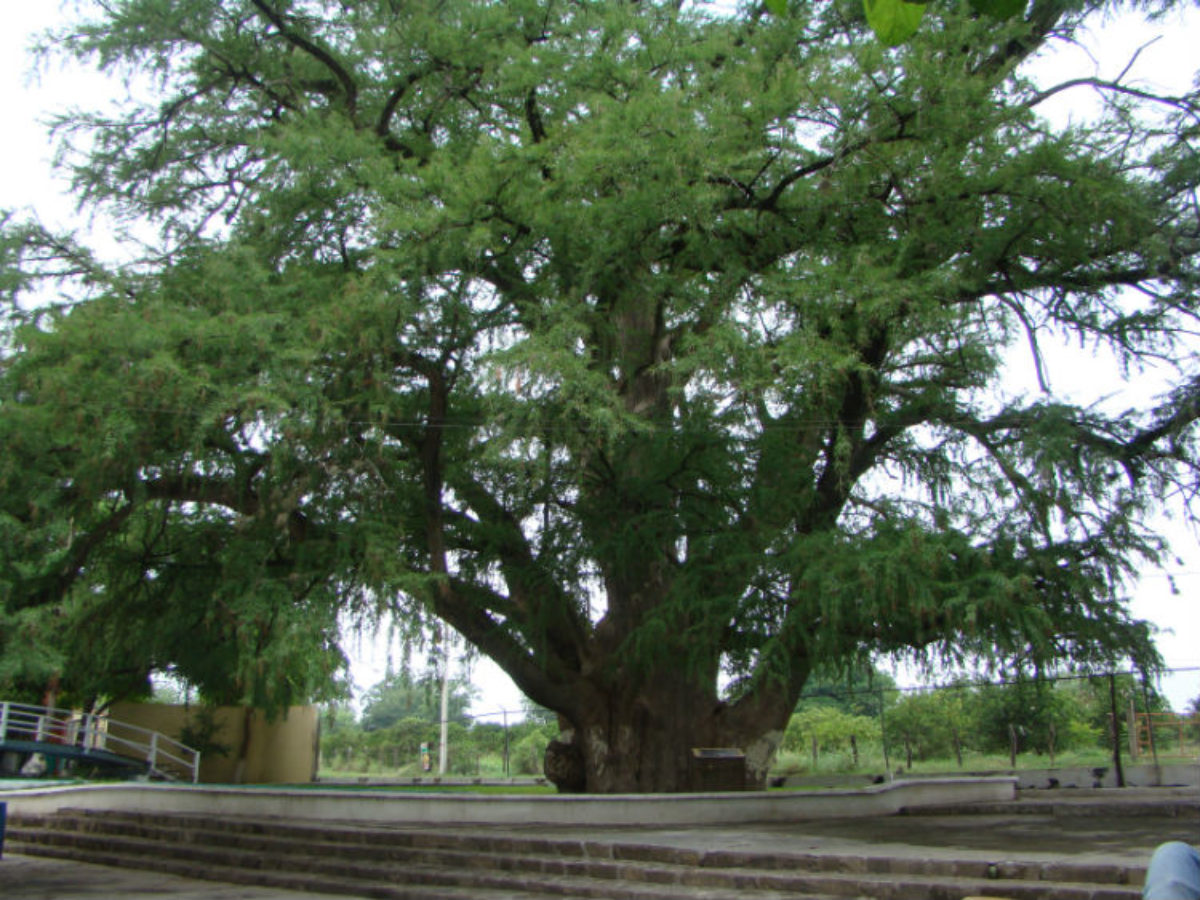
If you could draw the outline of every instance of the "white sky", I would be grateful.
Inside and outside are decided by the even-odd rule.
[[[51,70],[32,82],[26,49],[33,35],[61,20],[60,4],[51,0],[5,1],[5,27],[0,33],[0,89],[7,132],[0,144],[0,209],[33,209],[46,224],[64,226],[76,221],[73,202],[62,194],[63,185],[51,172],[52,147],[40,122],[52,111],[71,106],[94,107],[123,89],[89,72]],[[1190,84],[1200,38],[1200,12],[1193,10],[1150,27],[1130,16],[1106,24],[1082,47],[1063,47],[1045,62],[1047,72],[1115,77],[1141,47],[1158,38],[1140,57],[1131,72],[1138,85],[1181,92]],[[1147,572],[1132,590],[1134,614],[1160,625],[1159,646],[1169,667],[1200,667],[1200,618],[1196,599],[1200,588],[1200,546],[1193,528],[1163,517],[1163,532],[1171,535],[1180,561],[1166,572]],[[1144,382],[1124,384],[1110,366],[1080,364],[1078,354],[1051,361],[1049,374],[1054,390],[1094,398],[1099,390],[1129,398],[1127,406],[1138,406],[1148,393]],[[500,669],[485,659],[472,665],[472,679],[482,694],[472,710],[479,714],[520,709],[520,693]],[[388,654],[385,640],[351,641],[348,647],[354,659],[353,678],[361,689],[382,677]],[[1176,710],[1200,694],[1200,671],[1167,678],[1162,685]],[[1058,115],[1086,115],[1087,93],[1076,90],[1058,101]]]

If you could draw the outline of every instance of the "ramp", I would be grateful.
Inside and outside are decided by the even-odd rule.
[[[0,752],[37,753],[56,758],[88,762],[105,768],[145,773],[148,777],[172,781],[198,781],[200,752],[165,735],[102,715],[95,715],[72,710],[0,701]]]

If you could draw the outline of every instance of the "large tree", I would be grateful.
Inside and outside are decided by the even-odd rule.
[[[811,670],[886,654],[1087,664],[1154,655],[1147,626],[1128,615],[1122,580],[1163,549],[1146,518],[1166,492],[1192,484],[1199,371],[1187,341],[1196,322],[1196,99],[1156,98],[1122,83],[1089,82],[1108,105],[1090,125],[1054,126],[1040,112],[1057,90],[1026,79],[1026,63],[1100,9],[1089,0],[1033,0],[1023,16],[1001,23],[952,6],[899,50],[873,40],[855,2],[796,3],[791,15],[729,14],[688,2],[605,0],[118,0],[58,36],[57,48],[133,79],[135,97],[121,109],[64,116],[65,160],[81,202],[158,231],[157,245],[116,267],[30,223],[9,222],[4,286],[18,294],[52,275],[63,281],[56,303],[13,305],[0,383],[0,586],[7,615],[118,631],[164,621],[195,623],[165,630],[155,664],[198,665],[196,648],[220,647],[235,684],[261,701],[309,692],[334,662],[337,615],[391,610],[411,628],[440,617],[565,722],[551,768],[566,787],[609,792],[685,789],[690,747],[739,746],[759,782]],[[1041,345],[1068,335],[1135,374],[1152,362],[1177,388],[1158,403],[1124,413],[1005,393],[1000,377],[1017,344],[1040,367]]]

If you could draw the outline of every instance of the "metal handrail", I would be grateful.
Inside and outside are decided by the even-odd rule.
[[[182,777],[195,783],[199,774],[200,752],[163,734],[109,717],[64,709],[3,701],[0,705],[0,745],[6,740],[27,740],[35,743],[54,744],[78,747],[86,753],[90,751],[104,752],[145,763],[150,773],[172,780]]]

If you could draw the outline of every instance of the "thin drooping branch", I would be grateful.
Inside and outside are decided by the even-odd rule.
[[[111,538],[123,527],[137,507],[135,503],[126,503],[107,515],[86,534],[72,536],[63,561],[57,567],[57,571],[42,578],[37,586],[22,595],[14,605],[15,609],[38,606],[57,602],[63,599],[85,570],[92,555],[103,543]]]
[[[358,90],[356,83],[344,66],[327,50],[303,35],[290,28],[285,18],[264,0],[251,0],[252,3],[270,23],[274,25],[284,39],[325,66],[341,87],[346,111],[352,118],[356,110]]]

